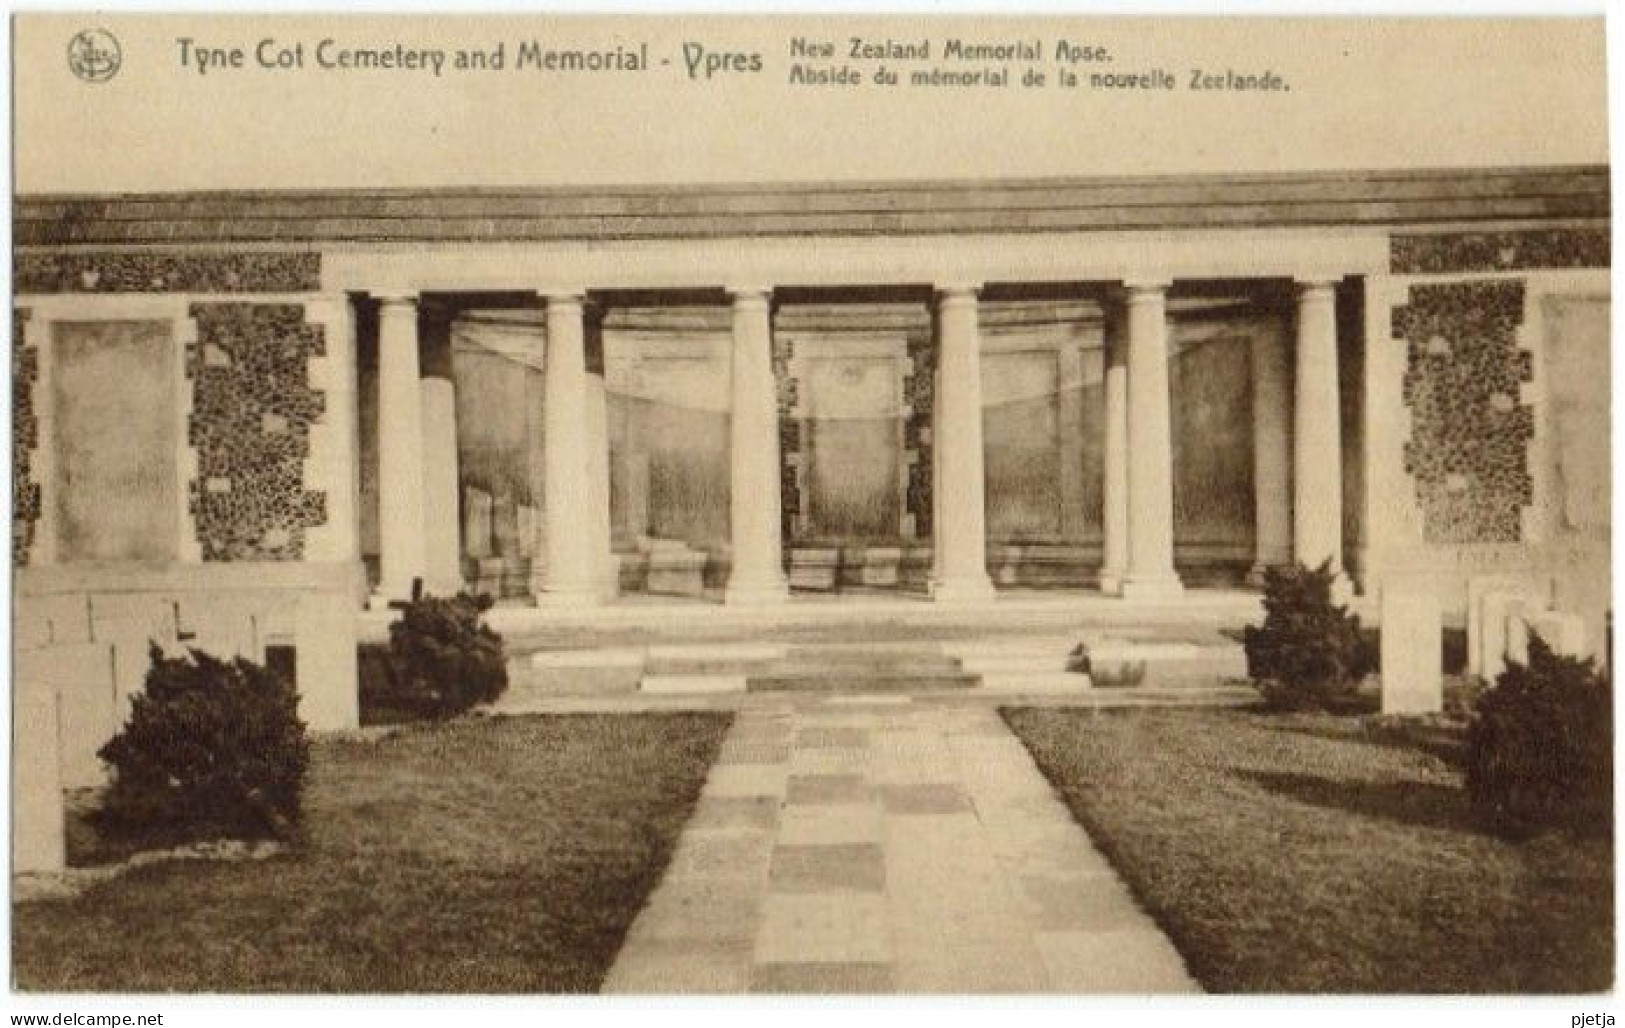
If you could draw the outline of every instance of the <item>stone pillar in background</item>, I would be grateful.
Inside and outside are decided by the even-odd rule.
[[[529,590],[533,599],[543,596],[547,588],[547,501],[546,392],[546,332],[539,324],[527,339],[524,371],[526,483],[532,515],[530,519],[532,534],[520,544],[528,552],[530,576]],[[488,495],[485,499],[488,524],[490,500]]]
[[[426,376],[422,381],[423,446],[425,465],[424,529],[425,539],[425,588],[435,595],[454,595],[462,589],[459,507],[459,487],[455,387],[449,379]]]
[[[1102,592],[1120,595],[1127,566],[1129,523],[1128,490],[1128,458],[1127,351],[1125,335],[1125,309],[1116,297],[1105,304],[1103,327],[1103,406],[1104,410],[1103,471],[1103,544],[1099,585]]]
[[[539,602],[588,605],[596,603],[600,590],[600,564],[593,550],[598,538],[591,509],[596,490],[592,487],[591,434],[588,424],[588,388],[585,355],[584,296],[578,292],[557,292],[545,294],[547,323],[544,410],[547,548],[545,594],[538,597]]]
[[[425,489],[422,404],[417,301],[412,295],[384,295],[379,297],[378,442],[380,568],[379,601],[408,599],[414,580],[425,575],[424,501]]]
[[[1337,342],[1334,281],[1329,279],[1311,279],[1298,282],[1296,381],[1294,408],[1294,556],[1297,561],[1313,568],[1328,560],[1342,584],[1342,487]]]
[[[1127,429],[1129,536],[1122,595],[1129,598],[1175,598],[1183,592],[1173,564],[1172,440],[1169,370],[1170,346],[1166,307],[1167,281],[1132,281],[1126,283]]]
[[[613,552],[610,501],[610,462],[606,382],[603,374],[590,372],[585,377],[586,399],[585,403],[589,493],[584,499],[591,530],[589,544],[595,569],[594,574],[600,597],[605,600],[612,599],[619,592],[618,565]]]
[[[1251,341],[1251,378],[1253,417],[1255,509],[1255,560],[1247,580],[1252,585],[1262,584],[1266,568],[1291,563],[1293,551],[1291,405],[1292,389],[1291,364],[1285,339],[1277,332],[1266,330],[1254,334]]]
[[[777,395],[772,358],[770,288],[733,287],[733,333],[730,371],[731,389],[730,441],[731,482],[730,491],[731,570],[725,596],[727,604],[780,603],[789,592],[782,564],[780,454]]]
[[[985,488],[978,287],[961,283],[937,287],[937,374],[933,430],[937,477],[933,483],[933,529],[937,539],[937,560],[931,584],[932,599],[942,602],[970,602],[991,600],[995,593],[986,569]]]

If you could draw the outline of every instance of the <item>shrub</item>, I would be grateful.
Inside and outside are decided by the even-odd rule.
[[[1301,565],[1267,569],[1264,591],[1265,620],[1261,626],[1248,626],[1242,636],[1249,673],[1272,706],[1283,708],[1334,708],[1351,703],[1361,678],[1371,667],[1370,647],[1362,643],[1358,618],[1330,599],[1333,577],[1329,560],[1314,570]]]
[[[241,657],[228,663],[197,650],[173,659],[153,645],[144,693],[135,697],[127,724],[98,753],[113,768],[112,782],[96,819],[97,829],[113,837],[144,844],[171,844],[223,837],[288,839],[297,835],[309,747],[305,726],[297,717],[297,695],[289,680]]]
[[[390,663],[396,705],[429,717],[442,718],[461,713],[477,703],[495,701],[507,687],[506,660],[501,636],[484,624],[482,614],[492,606],[491,597],[462,594],[452,597],[422,596],[405,605],[390,631]]]
[[[1612,735],[1611,686],[1591,661],[1555,654],[1542,640],[1531,634],[1527,665],[1510,661],[1494,685],[1482,694],[1468,732],[1467,788],[1476,808],[1496,827],[1515,835],[1547,828],[1612,831]]]

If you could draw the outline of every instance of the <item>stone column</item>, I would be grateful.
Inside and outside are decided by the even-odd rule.
[[[415,295],[384,295],[379,297],[378,422],[379,525],[381,573],[378,600],[385,602],[409,598],[413,583],[425,575],[423,429],[417,306]]]
[[[1103,546],[1099,585],[1102,592],[1120,595],[1127,564],[1129,520],[1128,493],[1128,459],[1127,350],[1124,337],[1125,313],[1121,302],[1115,299],[1106,304],[1103,325],[1103,397],[1104,419],[1103,490]]]
[[[611,600],[618,592],[618,565],[613,554],[610,494],[609,440],[606,383],[604,375],[590,372],[585,376],[587,448],[590,490],[586,500],[592,533],[590,545],[600,597]]]
[[[1256,333],[1251,340],[1251,386],[1252,392],[1255,502],[1255,562],[1248,576],[1249,584],[1261,585],[1266,568],[1292,562],[1292,516],[1291,367],[1285,339],[1279,332],[1268,329]]]
[[[724,600],[730,604],[757,604],[781,602],[789,592],[782,564],[781,465],[777,394],[772,359],[770,288],[751,286],[729,289],[733,299],[733,333],[730,370],[731,392],[730,439],[731,482],[730,491],[731,569]]]
[[[457,491],[461,486],[457,473],[457,391],[450,379],[428,376],[423,379],[423,455],[424,477],[423,511],[424,575],[425,588],[438,596],[453,596],[463,587],[462,525],[458,523]]]
[[[1126,286],[1127,382],[1127,428],[1129,537],[1122,595],[1129,598],[1173,598],[1183,593],[1173,565],[1172,441],[1169,371],[1170,347],[1166,308],[1166,281],[1130,281]]]
[[[547,557],[545,593],[538,596],[538,602],[583,605],[595,604],[599,594],[600,562],[594,558],[597,536],[592,515],[592,464],[589,452],[591,435],[588,424],[588,388],[585,355],[584,296],[579,292],[562,291],[545,294],[547,327],[544,378],[544,455],[546,491]]]
[[[1342,492],[1339,391],[1334,279],[1309,279],[1298,282],[1296,389],[1294,412],[1294,558],[1312,568],[1329,559],[1338,580],[1342,580],[1341,552]]]
[[[986,567],[985,491],[978,287],[962,283],[937,287],[937,385],[934,409],[933,438],[938,476],[933,484],[933,529],[937,539],[931,594],[938,602],[970,602],[991,600],[995,594]]]

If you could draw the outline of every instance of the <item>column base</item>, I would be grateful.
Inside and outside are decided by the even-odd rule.
[[[1104,594],[1118,596],[1122,595],[1123,577],[1121,572],[1102,570],[1098,575],[1097,587]]]
[[[1176,574],[1170,573],[1163,575],[1144,577],[1126,576],[1122,583],[1120,592],[1121,598],[1135,600],[1170,600],[1180,598],[1184,592],[1184,586]]]
[[[724,591],[724,603],[729,606],[769,606],[781,604],[788,600],[789,592],[787,582],[781,579],[770,579],[761,581],[741,582],[729,582]]]
[[[997,597],[997,592],[989,578],[984,575],[965,579],[933,580],[930,584],[930,597],[935,603],[967,604],[991,602]]]

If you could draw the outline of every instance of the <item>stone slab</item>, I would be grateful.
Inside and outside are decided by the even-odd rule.
[[[1187,971],[1178,953],[1160,932],[1145,930],[1109,931],[1039,932],[1036,943],[1053,991],[1074,994],[1188,994],[1202,991]]]
[[[798,774],[789,775],[785,797],[787,805],[832,804],[862,803],[870,798],[872,791],[866,777],[858,773]]]
[[[873,843],[848,843],[805,845],[789,845],[781,843],[773,852],[769,874],[770,890],[779,893],[822,893],[842,891],[880,892],[885,886],[885,867],[880,845]]]
[[[889,964],[877,962],[803,962],[757,964],[752,971],[750,991],[754,993],[815,995],[824,994],[870,994],[891,992],[895,984],[893,969]]]
[[[848,962],[887,963],[892,959],[891,935],[884,896],[876,891],[808,894],[771,893],[764,902],[762,926],[753,950],[756,963]]]
[[[744,675],[676,674],[652,674],[642,676],[639,686],[640,691],[655,695],[691,695],[741,693],[747,692],[747,679]]]
[[[1381,649],[1382,709],[1385,714],[1414,714],[1435,713],[1443,709],[1442,674],[1441,619],[1438,597],[1425,589],[1407,590],[1394,583],[1385,583],[1381,600]]]

